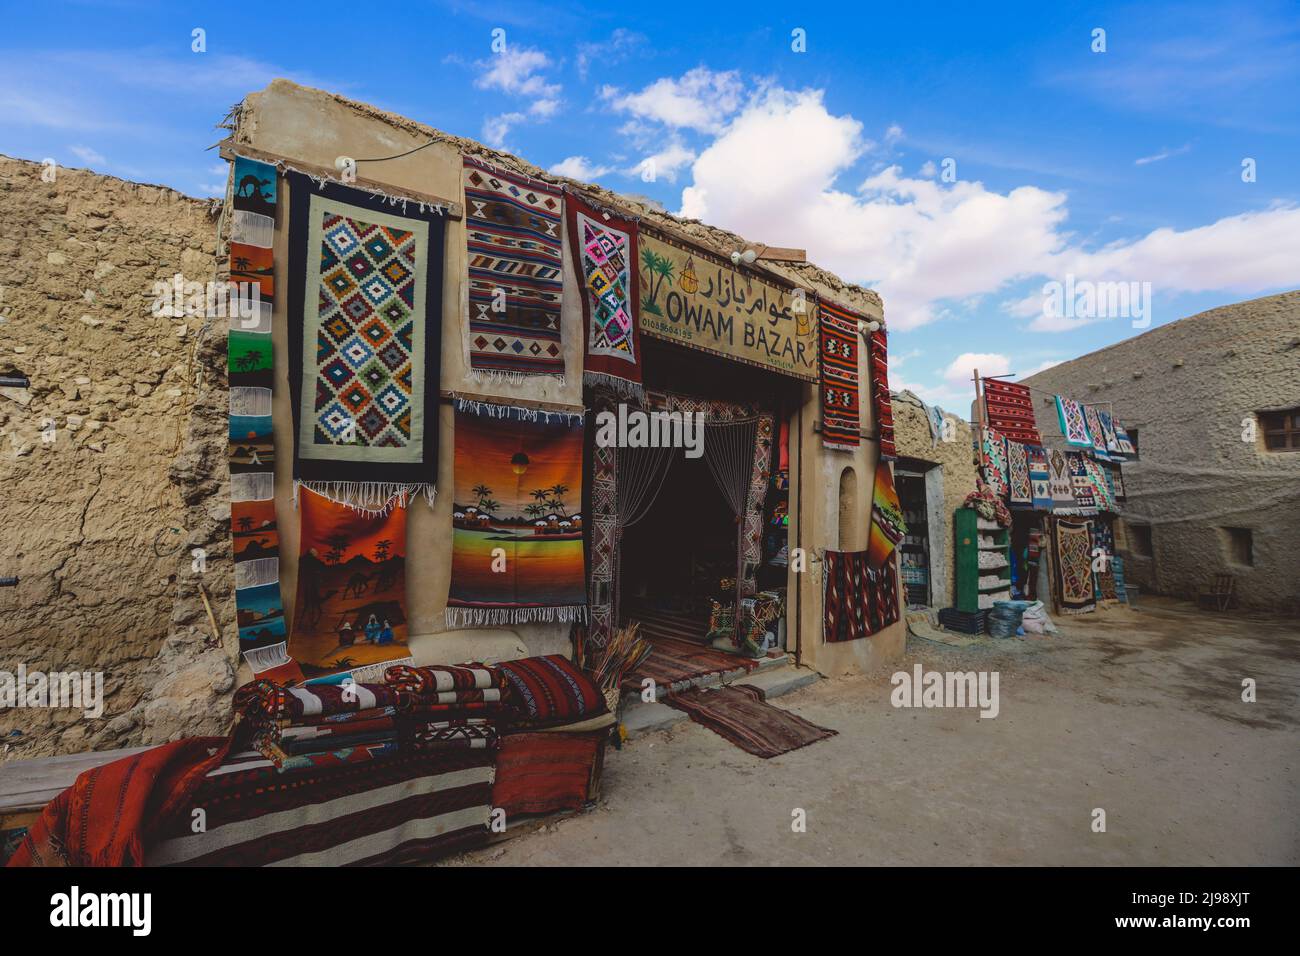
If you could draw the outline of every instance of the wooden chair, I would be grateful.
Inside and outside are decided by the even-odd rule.
[[[1209,590],[1198,592],[1198,605],[1224,612],[1235,605],[1235,579],[1231,574],[1225,573],[1215,574]]]

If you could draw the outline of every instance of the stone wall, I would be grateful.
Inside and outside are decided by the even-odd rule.
[[[1123,425],[1138,429],[1139,459],[1122,466],[1128,500],[1122,504],[1119,547],[1125,558],[1125,579],[1160,593],[1193,598],[1218,572],[1232,573],[1243,606],[1297,612],[1300,600],[1300,453],[1269,452],[1258,430],[1253,440],[1243,441],[1258,411],[1300,406],[1300,291],[1220,307],[1168,324],[1025,379],[1036,389],[1035,410],[1046,442],[1062,441],[1050,395],[1058,393],[1089,403],[1110,403]],[[1249,529],[1253,542],[1253,566],[1232,560],[1227,528]],[[1150,526],[1154,556],[1136,554],[1129,533],[1134,525]]]
[[[191,570],[190,548],[228,549],[228,507],[224,481],[224,327],[205,329],[203,320],[152,316],[153,283],[179,273],[203,283],[215,277],[216,236],[211,205],[164,188],[135,184],[78,170],[57,169],[53,182],[44,182],[41,165],[0,156],[0,373],[19,372],[31,378],[30,389],[0,389],[0,574],[20,577],[17,588],[0,588],[0,670],[103,672],[105,709],[99,720],[85,720],[77,710],[0,709],[0,760],[165,741],[186,734],[222,730],[227,723],[235,646],[204,648],[210,631]],[[203,577],[216,602],[231,588],[218,572]]]
[[[939,527],[930,529],[932,543],[937,535],[942,539],[945,574],[933,582],[939,585],[931,596],[935,607],[951,607],[955,602],[955,573],[952,522],[953,512],[961,506],[966,496],[975,491],[978,473],[973,452],[971,424],[954,415],[946,413],[946,419],[952,424],[951,441],[932,441],[928,420],[918,398],[910,392],[905,391],[892,397],[896,447],[899,457],[914,458],[938,467],[942,472],[942,515],[931,514],[931,520],[941,519]]]

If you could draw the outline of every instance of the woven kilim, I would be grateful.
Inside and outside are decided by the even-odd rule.
[[[487,838],[494,777],[495,750],[460,748],[449,751],[386,754],[380,759],[355,761],[339,760],[279,772],[271,761],[254,751],[235,755],[207,774],[185,808],[160,834],[156,844],[146,849],[147,866],[319,866],[380,865],[424,861],[474,845]],[[200,833],[192,832],[192,809],[203,808],[206,825]]]
[[[1052,500],[1052,511],[1072,512],[1077,507],[1074,495],[1073,485],[1067,453],[1053,448],[1049,453],[1049,488]]]
[[[1006,443],[1009,492],[1009,503],[1014,506],[1031,507],[1033,503],[1033,488],[1030,476],[1027,446],[1008,437]]]
[[[1053,506],[1053,498],[1050,485],[1051,476],[1049,459],[1046,449],[1037,445],[1026,445],[1032,505],[1035,510],[1051,511]]]
[[[1009,439],[1027,444],[1041,444],[1041,438],[1036,426],[1031,393],[1027,386],[995,379],[983,379],[983,388],[989,425],[999,431]]]
[[[1095,602],[1091,552],[1093,545],[1091,521],[1072,521],[1058,518],[1053,521],[1053,537],[1054,559],[1051,563],[1059,603],[1064,613],[1081,613],[1095,610]]]
[[[565,370],[561,341],[562,239],[563,195],[559,188],[464,157],[464,178],[468,264],[468,354],[471,377],[503,378],[514,382],[527,375],[550,375],[563,378]]]
[[[873,486],[872,515],[867,552],[870,568],[880,568],[888,564],[892,568],[891,556],[896,546],[907,532],[907,528],[890,464],[883,460],[878,462]]]
[[[891,398],[888,382],[887,336],[884,328],[870,333],[870,372],[871,392],[881,457],[888,460],[896,457],[896,452]]]
[[[638,224],[593,207],[570,191],[565,197],[566,222],[576,274],[583,287],[581,299],[585,333],[584,384],[609,386],[624,396],[642,394],[641,348],[638,325],[639,301],[639,284],[633,271],[638,263]]]
[[[1001,434],[993,429],[989,428],[984,430],[981,446],[981,469],[985,483],[997,498],[1007,500],[1009,493],[1009,473],[1005,440]]]
[[[696,688],[670,697],[665,701],[669,706],[687,713],[695,723],[701,724],[748,753],[766,760],[835,735],[836,731],[812,723],[801,717],[767,703],[763,689],[750,685],[732,685],[713,689]]]
[[[272,421],[273,354],[271,332],[274,286],[272,240],[278,193],[278,175],[274,166],[237,156],[235,160],[230,267],[231,280],[244,286],[238,303],[252,309],[231,309],[228,345],[229,402],[228,462],[231,475],[231,523],[234,561],[235,595],[241,650],[255,674],[288,665],[284,611],[279,586],[279,539],[274,498],[274,447]],[[292,669],[285,677],[299,677]]]
[[[1076,507],[1086,513],[1094,513],[1098,507],[1095,485],[1087,467],[1088,456],[1081,452],[1067,452],[1066,456],[1069,467],[1072,488]]]
[[[863,321],[859,316],[823,300],[819,305],[819,316],[822,422],[822,438],[825,448],[852,450],[860,445],[859,418],[859,321]]]
[[[445,217],[440,210],[410,201],[396,204],[386,197],[290,172],[287,177],[290,187],[290,382],[295,428],[294,480],[338,502],[369,512],[383,512],[418,492],[432,500],[437,472],[438,418]]]
[[[1091,405],[1084,405],[1083,409],[1088,428],[1094,455],[1103,460],[1109,460],[1104,431],[1097,408]]]
[[[1084,464],[1088,477],[1093,487],[1094,499],[1097,503],[1099,510],[1114,512],[1118,510],[1116,504],[1112,487],[1108,478],[1109,463],[1101,463],[1085,455]]]
[[[1112,422],[1116,435],[1117,446],[1121,455],[1129,456],[1133,456],[1137,454],[1137,450],[1132,441],[1126,429],[1122,426],[1120,422],[1112,416]]]
[[[451,571],[445,619],[448,627],[493,626],[536,622],[586,622],[587,613],[582,502],[583,498],[584,415],[460,401],[455,410],[455,449]]]
[[[827,550],[824,554],[824,591],[823,595],[824,639],[829,643],[855,640],[876,633],[899,619],[897,572],[892,560],[878,570],[871,568],[867,552],[841,552]]]
[[[1083,408],[1077,401],[1057,395],[1055,399],[1057,407],[1060,428],[1066,443],[1072,446],[1089,448],[1093,446]]]
[[[1119,602],[1117,590],[1115,571],[1113,564],[1115,548],[1112,530],[1104,521],[1093,521],[1092,536],[1094,565],[1099,565],[1099,570],[1094,570],[1094,587],[1097,600],[1101,605],[1113,605]]]

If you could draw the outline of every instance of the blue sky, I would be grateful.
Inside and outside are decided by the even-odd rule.
[[[342,93],[458,134],[488,140],[540,165],[599,181],[773,245],[806,248],[814,261],[882,293],[891,330],[891,382],[960,411],[970,399],[969,368],[1023,374],[1137,334],[1129,317],[1044,313],[1045,282],[1150,282],[1153,326],[1231,301],[1300,287],[1300,4],[1109,4],[1066,10],[1050,5],[866,5],[850,10],[813,10],[813,5],[660,3],[644,8],[576,3],[198,4],[108,1],[96,3],[3,4],[6,28],[0,36],[0,151],[211,195],[224,189],[224,164],[207,148],[225,135],[215,127],[234,103],[279,76]],[[191,51],[193,29],[206,30],[206,52]],[[1105,52],[1093,52],[1095,29],[1105,30]],[[504,52],[493,50],[493,30],[504,30]],[[794,30],[804,30],[804,52],[794,51]],[[1254,181],[1242,181],[1247,159],[1254,161]]]

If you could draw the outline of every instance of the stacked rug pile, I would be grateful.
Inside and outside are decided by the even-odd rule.
[[[365,761],[398,753],[399,713],[409,705],[409,695],[385,685],[355,683],[285,687],[269,680],[256,680],[236,690],[234,704],[239,722],[236,737],[248,744],[282,771]]]
[[[431,752],[465,749],[495,749],[498,741],[498,725],[512,721],[511,710],[506,698],[504,673],[497,668],[475,664],[459,666],[437,666],[419,667],[396,665],[385,670],[387,688],[397,693],[403,702],[398,721],[399,741],[404,749]]]

